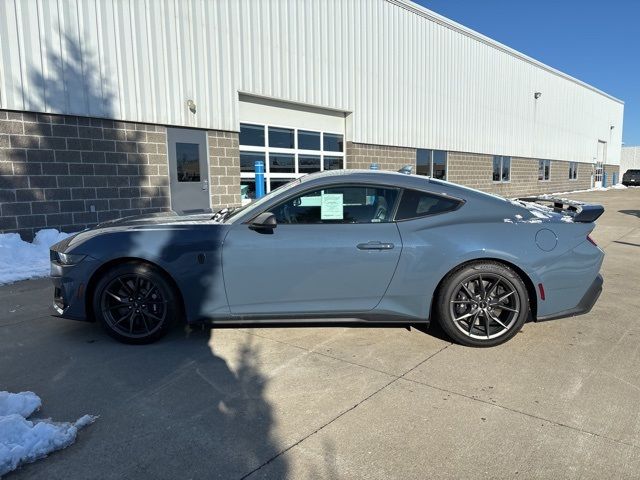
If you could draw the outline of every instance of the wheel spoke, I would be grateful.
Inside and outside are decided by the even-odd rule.
[[[485,324],[486,336],[489,340],[490,336],[490,322],[491,318],[490,314],[485,314],[487,315],[484,315],[485,320]]]
[[[474,298],[475,296],[469,289],[467,285],[463,283],[461,285],[463,289],[464,289],[466,294],[467,294],[469,298]]]
[[[452,300],[451,303],[454,304],[473,304],[474,302],[470,300]],[[147,302],[150,303],[156,303],[154,302]]]
[[[461,316],[461,317],[456,318],[453,320],[457,322],[459,321],[469,317],[475,314],[473,313],[475,312],[470,312],[466,314]]]
[[[500,281],[499,279],[496,279],[487,292],[487,297],[491,296],[494,292],[495,293],[497,287]]]
[[[498,299],[498,303],[502,303],[505,300],[510,296],[514,294],[516,292],[512,290],[512,291],[504,295]]]
[[[111,311],[112,310],[120,308],[124,308],[128,305],[124,304],[115,304],[117,305],[112,305],[107,307],[107,310]]]
[[[486,290],[485,288],[483,279],[481,274],[478,274],[478,280],[480,288],[480,292],[482,296],[482,298],[486,298]]]
[[[489,315],[493,321],[494,321],[497,323],[505,329],[509,328],[503,322],[499,320],[499,318],[490,311],[489,314]]]
[[[118,280],[122,285],[126,293],[130,295],[132,294],[132,291],[129,285],[124,281],[123,281],[121,277],[118,277]]]
[[[151,285],[151,286],[147,291],[143,298],[143,300],[146,300],[152,292],[153,292],[158,289],[157,288],[155,285]]]
[[[132,315],[133,312],[127,312],[127,313],[116,321],[113,325],[114,327],[121,323],[121,322],[125,320]]]
[[[516,314],[519,313],[519,310],[499,304],[494,307],[500,309],[505,310],[516,313]]]
[[[163,320],[163,318],[161,318],[147,311],[146,314],[153,319],[159,321],[157,322],[162,322]]]
[[[127,303],[122,298],[109,291],[105,292],[119,302],[125,304],[123,303]]]
[[[142,312],[140,312],[141,317],[143,321],[145,328],[148,334],[150,331],[150,330],[146,321],[146,314]]]
[[[480,311],[478,310],[475,314],[473,318],[473,319],[470,320],[468,326],[468,334],[471,335],[471,332],[479,315]]]

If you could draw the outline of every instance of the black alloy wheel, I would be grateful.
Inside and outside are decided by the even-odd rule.
[[[529,315],[529,302],[526,289],[521,279],[513,270],[502,264],[490,262],[469,265],[453,273],[445,279],[439,300],[440,323],[445,331],[458,343],[469,346],[494,346],[505,342],[514,336],[519,331]]]
[[[125,343],[149,343],[156,340],[166,333],[176,316],[178,309],[175,293],[163,274],[158,269],[146,264],[127,263],[117,266],[109,271],[101,278],[96,286],[93,305],[95,314],[111,336]]]

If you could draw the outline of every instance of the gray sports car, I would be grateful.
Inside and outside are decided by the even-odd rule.
[[[582,314],[590,310],[603,288],[599,272],[604,254],[589,236],[603,210],[602,206],[544,197],[510,200],[439,180],[409,174],[363,170],[347,170],[312,174],[291,182],[244,207],[205,214],[181,216],[171,212],[107,222],[73,236],[51,247],[51,270],[55,289],[54,308],[60,317],[99,321],[113,337],[128,343],[146,343],[160,338],[178,318],[187,322],[242,323],[345,321],[424,324],[435,318],[450,337],[461,344],[480,347],[497,345],[513,337],[528,319],[539,321]]]

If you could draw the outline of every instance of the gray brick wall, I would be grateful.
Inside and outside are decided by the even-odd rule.
[[[346,149],[346,164],[348,169],[368,169],[372,163],[378,163],[381,170],[392,170],[396,171],[408,164],[415,165],[416,161],[416,149],[412,148],[384,146],[347,142]]]
[[[511,159],[511,181],[502,183],[492,181],[493,163],[493,155],[488,155],[450,152],[448,156],[449,180],[458,183],[485,191],[509,197],[540,193],[550,193],[584,189],[590,188],[591,180],[591,164],[578,163],[578,174],[576,180],[569,180],[569,162],[551,160],[550,177],[549,181],[538,181],[538,160],[513,157]]]
[[[612,185],[614,173],[615,173],[616,179],[616,180],[619,184],[622,180],[620,173],[620,166],[618,165],[605,165],[605,166],[604,170],[607,175],[607,186],[611,186]]]
[[[211,205],[214,210],[225,207],[241,205],[240,190],[240,165],[238,132],[208,131]]]
[[[510,197],[541,193],[550,193],[586,189],[591,187],[592,164],[578,163],[578,177],[574,180],[569,180],[569,161],[551,161],[550,179],[546,181],[538,181],[538,159],[532,159],[511,157],[511,181],[503,183],[492,181],[493,163],[493,155],[453,152],[448,152],[448,180],[477,189]],[[403,147],[393,147],[347,142],[346,154],[347,158],[347,168],[361,168],[368,169],[371,163],[378,163],[383,170],[397,170],[408,164],[415,165],[416,157],[416,149]],[[605,170],[608,176],[608,184],[611,184],[613,172],[619,172],[619,166],[606,165]]]
[[[30,240],[35,232],[43,228],[54,228],[64,231],[76,231],[99,222],[120,217],[161,211],[169,208],[169,190],[165,127],[83,117],[0,111],[0,232],[19,232],[25,240]]]

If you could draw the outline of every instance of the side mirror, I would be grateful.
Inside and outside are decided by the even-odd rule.
[[[277,227],[277,223],[275,214],[268,212],[264,212],[259,215],[248,225],[251,230],[259,231],[272,230]]]

